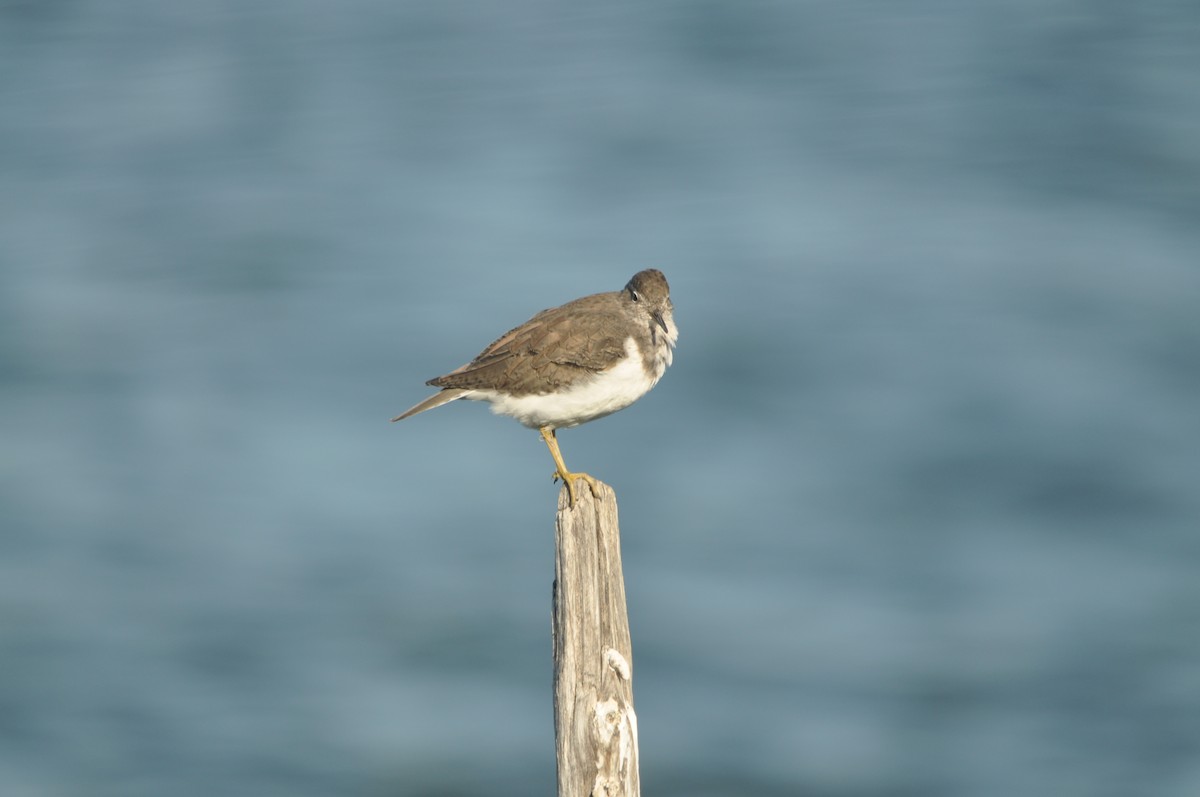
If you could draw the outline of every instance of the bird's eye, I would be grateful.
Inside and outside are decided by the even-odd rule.
[[[633,289],[630,289],[631,297],[633,301],[638,302],[641,298],[637,291]]]

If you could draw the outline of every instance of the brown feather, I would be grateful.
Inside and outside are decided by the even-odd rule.
[[[505,333],[470,362],[447,374],[428,381],[428,385],[446,388],[482,389],[502,389],[516,395],[551,392],[584,376],[609,369],[625,355],[624,338],[612,323],[614,314],[619,318],[622,313],[622,292],[611,292],[584,297],[555,308],[542,311],[525,323]],[[572,345],[562,346],[567,340]]]

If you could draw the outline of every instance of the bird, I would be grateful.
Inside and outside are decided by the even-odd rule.
[[[556,464],[554,480],[562,479],[567,488],[570,508],[576,504],[576,480],[584,480],[594,497],[599,497],[598,481],[587,473],[568,471],[559,448],[556,430],[575,427],[627,408],[653,388],[671,364],[678,335],[667,279],[660,270],[651,268],[637,272],[621,290],[589,295],[540,312],[498,338],[470,362],[425,383],[440,390],[392,419],[393,423],[460,399],[488,402],[493,413],[512,417],[525,426],[538,431]]]

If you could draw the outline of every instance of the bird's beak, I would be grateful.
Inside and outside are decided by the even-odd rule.
[[[652,319],[664,332],[670,334],[661,312],[655,312],[651,314]]]

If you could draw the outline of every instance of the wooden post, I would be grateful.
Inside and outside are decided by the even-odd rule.
[[[556,559],[553,607],[554,699],[558,797],[638,797],[640,790],[638,767],[637,723],[632,696],[632,655],[620,554],[616,496],[609,486],[600,482],[600,499],[595,499],[585,483],[579,482],[575,509],[569,508],[566,488],[560,492],[556,528]]]

